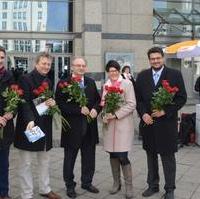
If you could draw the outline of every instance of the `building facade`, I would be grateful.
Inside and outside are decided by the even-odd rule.
[[[21,68],[30,72],[34,65],[34,59],[38,52],[43,51],[48,51],[53,55],[52,74],[56,83],[65,68],[70,66],[70,60],[72,56],[84,56],[88,61],[89,70],[87,74],[91,76],[97,81],[99,89],[105,80],[105,64],[110,59],[116,59],[123,66],[124,63],[130,63],[132,71],[135,75],[143,69],[148,67],[147,50],[154,45],[158,45],[163,47],[181,41],[200,38],[200,0],[100,0],[0,0],[0,45],[4,46],[8,53],[8,68]],[[191,59],[180,60],[175,57],[167,57],[167,65],[182,71],[189,96],[194,97],[193,86],[196,78],[200,72],[199,58],[195,58],[192,63]]]

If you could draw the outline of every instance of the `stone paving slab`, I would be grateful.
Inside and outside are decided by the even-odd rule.
[[[180,149],[176,155],[177,159],[177,188],[175,192],[176,199],[200,199],[200,148],[197,146],[188,146]],[[108,191],[112,184],[111,170],[109,164],[109,156],[103,150],[102,146],[98,144],[96,155],[96,170],[93,183],[100,189],[100,194],[92,194],[80,188],[80,169],[81,171],[80,162],[80,157],[79,155],[75,167],[75,180],[77,181],[77,185],[76,190],[78,194],[78,198],[83,199],[89,199],[93,198],[98,199],[120,199],[124,198],[124,185],[121,191],[116,195],[109,195]],[[135,144],[131,153],[130,152],[130,157],[132,164],[133,174],[133,178],[134,198],[138,199],[143,198],[141,194],[145,189],[147,187],[146,180],[147,169],[145,152],[143,150],[141,144]],[[50,169],[51,185],[52,189],[60,194],[63,198],[67,198],[65,191],[65,186],[62,177],[63,149],[61,148],[53,148],[50,153],[51,155]],[[16,149],[12,149],[10,156],[10,190],[11,196],[15,199],[19,199],[20,190],[18,181],[17,176],[17,169],[18,153]],[[33,159],[33,163],[34,189],[34,199],[38,199],[42,198],[38,195],[38,190],[37,163],[35,159]],[[159,199],[163,197],[164,191],[163,187],[164,183],[162,167],[161,162],[159,162],[160,168],[160,192],[149,198],[150,199]]]

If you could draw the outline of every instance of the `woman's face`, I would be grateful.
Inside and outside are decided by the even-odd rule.
[[[109,79],[113,81],[114,81],[118,80],[120,73],[116,68],[112,67],[110,69],[109,67],[108,75]]]
[[[125,68],[125,71],[123,71],[127,74],[131,73],[130,72],[129,68]]]

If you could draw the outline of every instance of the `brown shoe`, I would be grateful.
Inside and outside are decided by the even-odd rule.
[[[57,194],[52,191],[48,192],[50,193],[44,194],[39,194],[43,197],[45,197],[49,199],[61,199],[61,197]]]

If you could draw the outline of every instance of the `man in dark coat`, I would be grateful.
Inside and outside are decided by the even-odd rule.
[[[164,173],[165,179],[165,199],[174,199],[175,180],[176,168],[175,152],[177,152],[177,138],[178,134],[177,125],[177,113],[180,108],[185,104],[187,97],[183,80],[181,73],[179,71],[169,68],[164,65],[164,55],[162,49],[158,47],[153,47],[148,51],[148,55],[149,61],[151,68],[143,71],[138,75],[136,82],[137,110],[141,118],[140,127],[141,132],[143,139],[143,147],[147,154],[148,173],[147,182],[149,186],[148,189],[143,192],[143,197],[148,197],[159,191],[159,184],[158,161],[158,154],[160,154],[163,166]],[[178,87],[179,91],[175,95],[173,99],[173,104],[166,105],[162,110],[152,110],[151,105],[152,96],[154,92],[158,91],[158,88],[162,86],[161,84],[162,80],[168,80],[170,85]]]
[[[31,162],[33,155],[37,155],[38,164],[39,180],[39,191],[40,195],[46,197],[50,199],[61,199],[56,193],[52,192],[49,183],[49,155],[48,151],[52,148],[52,116],[46,115],[39,115],[36,109],[36,104],[34,103],[38,97],[34,94],[33,90],[38,88],[43,82],[46,82],[52,91],[52,85],[50,80],[47,76],[51,68],[52,58],[48,53],[43,52],[38,55],[36,59],[35,69],[29,73],[24,75],[20,77],[19,82],[20,87],[24,90],[24,98],[26,102],[22,104],[19,108],[16,126],[16,134],[14,142],[14,146],[19,149],[19,174],[21,190],[21,198],[24,199],[33,198],[33,186],[31,168]],[[27,130],[31,130],[35,126],[39,126],[42,131],[44,132],[45,136],[37,141],[33,143],[29,142],[24,132]],[[47,106],[51,107],[55,105],[55,101],[51,98],[45,101],[45,103]]]
[[[195,91],[199,92],[199,97],[200,95],[200,76],[199,76],[196,81],[195,84]]]
[[[56,97],[56,101],[62,111],[62,115],[66,118],[70,126],[67,130],[63,128],[62,131],[61,142],[61,146],[64,147],[64,158],[63,175],[67,190],[67,195],[72,198],[76,197],[75,187],[76,183],[74,180],[74,176],[73,172],[74,166],[79,149],[81,150],[81,165],[82,163],[81,176],[82,188],[87,190],[93,193],[99,193],[98,189],[92,185],[92,181],[95,169],[95,148],[98,141],[97,116],[100,111],[100,97],[97,90],[94,80],[84,75],[86,71],[87,67],[86,61],[82,57],[72,59],[72,68],[73,72],[71,76],[76,77],[78,76],[81,77],[83,88],[88,101],[87,108],[86,106],[81,108],[78,104],[73,101],[68,101],[69,97],[67,94],[63,94],[59,86],[57,86]],[[86,115],[90,115],[89,116],[94,119],[88,124]],[[69,82],[70,80],[67,79],[60,82],[65,81]]]
[[[2,92],[8,87],[15,82],[11,72],[6,70],[5,66],[6,54],[5,49],[1,47],[0,48],[0,127],[3,135],[0,139],[0,198],[3,199],[8,199],[10,198],[8,193],[9,191],[9,152],[10,146],[13,141],[14,137],[14,133],[13,114],[11,113],[5,113],[4,109],[6,105],[3,95],[2,97]]]

